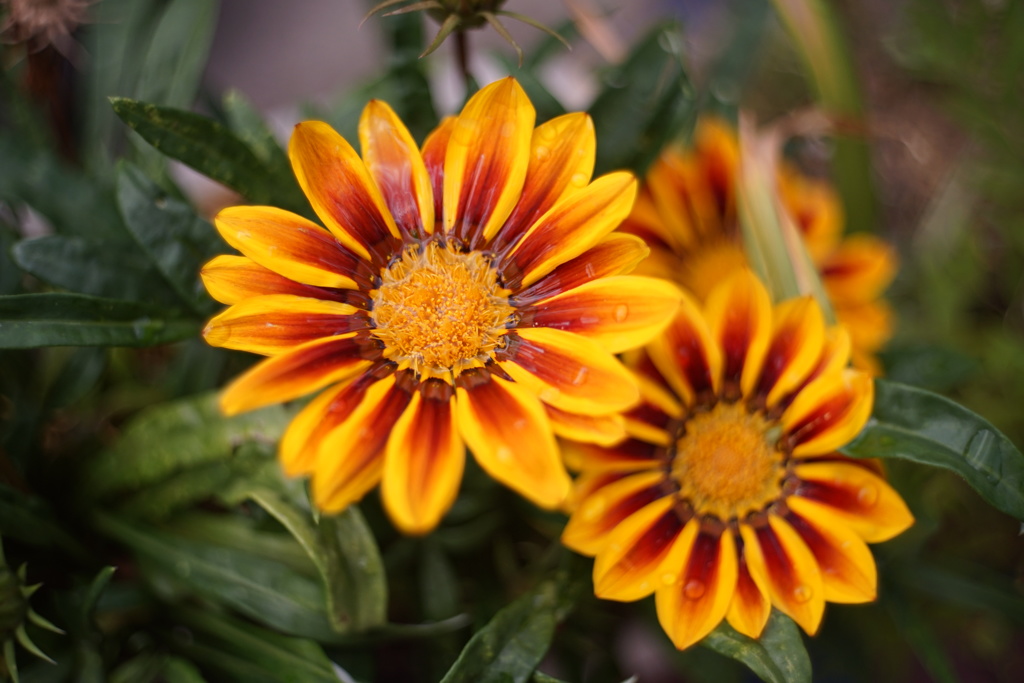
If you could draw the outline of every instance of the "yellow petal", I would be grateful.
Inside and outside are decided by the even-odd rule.
[[[712,292],[706,304],[706,315],[711,335],[721,349],[723,358],[723,374],[722,379],[725,384],[739,385],[742,395],[749,396],[760,371],[769,342],[771,330],[771,306],[767,290],[750,271],[744,271],[731,277]]]
[[[824,319],[819,306],[812,297],[807,296],[786,301],[776,306],[773,316],[773,331],[757,387],[758,394],[767,395],[766,402],[770,409],[781,399],[802,383],[821,358],[825,335]]]
[[[873,601],[877,594],[877,574],[873,556],[864,541],[844,523],[842,517],[828,510],[816,510],[806,518],[791,510],[787,520],[814,555],[822,575],[825,601],[839,603],[861,603]]]
[[[577,441],[607,446],[615,443],[625,438],[626,433],[622,416],[617,414],[597,416],[566,412],[545,404],[545,409],[551,423],[553,431],[557,436]]]
[[[711,336],[711,332],[695,301],[684,293],[676,316],[661,337],[655,339],[647,349],[651,360],[679,398],[688,406],[692,406],[698,396],[709,396],[719,392],[722,363],[722,352]]]
[[[224,304],[234,304],[251,297],[273,294],[288,294],[297,296],[326,298],[327,294],[324,290],[301,284],[276,273],[256,263],[247,257],[234,255],[221,255],[214,258],[203,266],[200,274],[203,282],[211,297]]]
[[[839,373],[820,376],[802,389],[781,417],[781,423],[793,448],[793,455],[799,457],[804,456],[826,454],[847,444],[861,431],[870,416],[873,404],[874,386],[872,378],[861,371],[847,369]]]
[[[612,531],[627,518],[642,508],[663,496],[658,487],[665,480],[665,475],[658,471],[647,471],[634,474],[607,473],[587,474],[580,477],[575,484],[573,495],[579,499],[562,535],[562,543],[574,551],[593,557],[603,550],[608,543]]]

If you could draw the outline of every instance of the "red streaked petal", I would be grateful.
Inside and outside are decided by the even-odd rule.
[[[435,130],[430,133],[424,142],[422,150],[422,157],[431,182],[434,205],[435,224],[443,217],[443,199],[444,163],[448,145],[456,120],[456,116],[448,116],[443,119]]]
[[[343,421],[320,441],[312,481],[313,497],[318,507],[326,512],[338,512],[360,499],[380,481],[384,460],[385,446],[394,426],[407,407],[411,399],[410,393],[397,385],[394,374],[371,385],[366,391],[361,402],[345,417]]]
[[[587,114],[579,112],[562,115],[550,120],[534,129],[531,141],[530,160],[521,196],[512,213],[491,244],[491,249],[497,253],[513,242],[559,199],[566,193],[583,188],[590,182],[595,160],[596,146],[593,123]]]
[[[659,621],[677,648],[682,650],[700,641],[725,618],[736,588],[738,568],[736,547],[732,534],[727,528],[720,537],[701,532],[695,538],[684,569],[675,584],[659,588],[656,595],[656,606]]]
[[[379,262],[386,262],[392,251],[395,240],[400,234],[381,194],[362,161],[348,142],[325,122],[307,121],[296,125],[289,146],[289,155],[297,179],[318,216],[342,244],[364,258]]]
[[[276,356],[265,359],[234,380],[220,396],[220,406],[225,415],[232,415],[268,405],[295,399],[356,374],[369,367],[371,358],[379,355],[379,344],[367,336],[355,332],[339,336],[315,339]]]
[[[302,217],[274,207],[237,206],[227,208],[218,213],[214,220],[217,230],[228,243],[258,264],[299,283],[321,287],[353,289],[359,287],[366,288],[372,279],[372,272],[365,261],[341,246],[331,233]]]
[[[431,397],[429,391],[421,391],[414,394],[408,407],[395,424],[387,443],[381,491],[384,506],[395,525],[406,534],[424,534],[435,528],[455,500],[462,478],[465,460],[465,450],[457,429],[455,413],[449,396]]]
[[[877,595],[877,574],[873,556],[864,541],[845,524],[839,515],[821,510],[806,518],[791,510],[786,519],[812,552],[820,568],[826,601],[838,603],[861,603],[873,601]]]
[[[867,543],[876,543],[891,539],[911,526],[915,520],[901,497],[886,481],[872,471],[853,462],[815,462],[797,465],[794,472],[802,480],[795,494],[787,499],[790,509],[810,520],[819,514],[826,515],[831,511],[837,515]]]
[[[883,291],[892,281],[897,271],[897,258],[892,247],[882,240],[872,235],[860,234],[847,237],[827,259],[821,269],[823,282],[831,300],[841,304],[853,304],[869,302],[879,297]]]
[[[870,376],[860,371],[848,369],[840,373],[821,376],[802,389],[781,417],[781,423],[793,448],[793,455],[797,457],[825,454],[846,445],[861,431],[871,414],[874,394],[874,383]]]
[[[665,453],[664,446],[651,443],[632,438],[627,439],[609,447],[602,447],[590,444],[574,443],[566,444],[565,459],[567,466],[573,469],[591,472],[628,472],[661,467],[664,463]]]
[[[715,288],[709,296],[706,306],[706,314],[711,335],[723,352],[723,368],[722,379],[725,384],[738,385],[742,395],[749,396],[759,375],[771,334],[771,303],[766,289],[750,271],[743,271]]]
[[[621,522],[608,534],[607,541],[595,559],[593,578],[595,595],[599,598],[620,601],[635,601],[653,593],[664,581],[659,570],[683,531],[685,526],[674,510],[675,496],[666,495],[640,509]],[[674,570],[669,580],[674,580],[678,570]]]
[[[534,393],[515,383],[493,376],[488,381],[468,388],[457,386],[456,413],[460,433],[483,469],[496,479],[541,507],[554,508],[562,504],[569,492],[571,483],[560,458],[549,421],[542,405]]]
[[[773,330],[757,387],[757,394],[766,397],[767,408],[771,408],[783,397],[801,384],[818,362],[821,356],[825,334],[824,319],[819,306],[813,297],[807,296],[786,301],[776,306],[773,316]]]
[[[380,100],[371,100],[364,109],[359,124],[359,136],[364,163],[380,191],[398,228],[415,239],[433,232],[434,214],[435,207],[431,179],[418,148],[409,131],[390,106]]]
[[[572,333],[546,328],[518,329],[509,335],[509,345],[504,351],[504,360],[499,364],[515,381],[531,391],[543,401],[557,408],[571,412],[600,415],[621,411],[638,401],[639,395],[633,375],[616,359],[594,341]]]
[[[774,515],[769,515],[769,525],[755,529],[745,524],[740,525],[749,570],[767,590],[773,605],[796,622],[810,635],[814,635],[820,624],[825,604],[821,575],[814,556],[790,525]]]
[[[626,434],[623,417],[617,414],[596,416],[592,415],[585,415],[563,411],[546,404],[544,406],[554,432],[557,436],[577,441],[607,446],[618,442],[625,438]]]
[[[203,266],[200,274],[204,284],[211,297],[223,304],[234,304],[251,297],[273,294],[284,294],[316,298],[330,298],[331,294],[321,289],[301,284],[278,274],[256,263],[247,257],[234,255],[221,255],[214,258]]]
[[[718,393],[722,362],[722,352],[712,338],[711,333],[695,301],[688,295],[684,293],[676,316],[663,335],[652,342],[647,350],[653,364],[682,401],[689,406],[699,397]]]
[[[727,620],[732,627],[739,632],[751,638],[759,638],[770,616],[771,608],[771,603],[767,595],[767,591],[763,586],[758,584],[748,568],[745,554],[742,550],[739,554],[738,575],[735,592],[727,614]]]
[[[665,387],[646,374],[636,372],[636,377],[640,391],[640,402],[624,414],[626,422],[626,430],[631,437],[668,447],[672,441],[668,431],[668,426],[673,420],[680,419],[685,415],[685,409]]]
[[[508,77],[484,87],[469,100],[456,120],[448,142],[444,168],[444,226],[446,232],[474,247],[491,239],[509,216],[520,197],[530,159],[530,141],[535,120],[535,111],[527,96],[515,79]]]
[[[576,482],[573,497],[578,497],[579,501],[562,534],[562,541],[564,545],[584,555],[593,556],[602,551],[608,543],[610,533],[629,516],[665,495],[658,487],[665,479],[665,474],[656,470],[634,474],[606,473],[582,475]]]
[[[597,244],[578,256],[561,265],[529,287],[514,295],[514,300],[519,304],[530,304],[565,292],[597,279],[619,275],[632,271],[649,252],[647,245],[639,237],[618,233],[611,233]]]
[[[563,330],[593,339],[613,354],[641,346],[663,331],[678,308],[681,292],[675,285],[667,281],[635,276],[616,276],[591,281],[569,291],[539,302],[535,306],[529,325]]]
[[[584,189],[567,194],[535,223],[529,229],[512,248],[509,257],[522,275],[521,286],[528,287],[560,265],[585,252],[614,230],[628,214],[636,193],[636,180],[629,172],[614,172],[598,178]],[[513,282],[508,285],[514,289],[517,283]]]
[[[209,321],[202,334],[209,345],[267,355],[276,355],[312,340],[360,330],[369,327],[365,316],[352,315],[360,310],[348,304],[282,294],[273,294],[246,299],[230,307]]]

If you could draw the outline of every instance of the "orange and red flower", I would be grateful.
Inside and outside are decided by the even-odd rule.
[[[758,638],[774,605],[812,634],[818,629],[826,602],[853,603],[873,600],[876,592],[876,568],[867,544],[895,537],[913,522],[909,511],[874,462],[853,460],[836,452],[862,429],[872,410],[873,382],[868,374],[847,367],[851,342],[841,327],[826,327],[819,307],[810,296],[771,306],[766,290],[749,271],[741,271],[710,292],[704,310],[687,295],[672,326],[635,363],[642,401],[624,415],[629,438],[613,446],[579,444],[570,454],[570,463],[581,471],[572,500],[573,511],[562,541],[576,551],[595,557],[594,582],[597,596],[627,602],[655,594],[659,621],[679,649],[699,641],[725,618],[739,632]]]
[[[735,132],[716,118],[703,118],[698,124],[691,149],[670,148],[654,163],[641,189],[634,209],[621,230],[639,235],[651,245],[652,252],[639,271],[677,281],[703,301],[713,287],[727,275],[747,266],[737,217],[736,188],[740,152]],[[784,165],[778,173],[778,198],[802,235],[838,319],[851,334],[853,364],[877,374],[880,369],[874,355],[892,337],[892,311],[881,295],[896,275],[897,261],[894,250],[880,238],[863,234],[843,237],[843,215],[840,201],[831,186]]]
[[[280,442],[280,459],[288,475],[311,475],[314,502],[325,511],[341,510],[381,482],[384,505],[396,525],[410,534],[430,531],[454,501],[462,476],[467,445],[485,471],[536,503],[551,508],[561,504],[571,488],[553,435],[608,443],[624,435],[620,412],[638,400],[635,380],[612,354],[644,344],[665,328],[677,308],[680,294],[672,283],[626,275],[648,252],[636,236],[610,234],[630,210],[636,191],[633,175],[618,171],[591,181],[595,149],[593,126],[586,114],[567,114],[535,128],[535,111],[517,82],[507,78],[478,91],[457,117],[448,118],[418,148],[404,125],[384,102],[369,102],[359,125],[361,156],[326,123],[308,122],[297,125],[288,150],[296,176],[325,228],[290,212],[268,207],[232,207],[216,216],[217,229],[243,256],[220,256],[205,266],[202,277],[212,296],[231,307],[211,320],[203,333],[210,344],[269,356],[227,387],[220,404],[229,415],[328,388],[297,415]]]

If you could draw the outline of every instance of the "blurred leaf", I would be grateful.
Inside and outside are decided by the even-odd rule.
[[[390,62],[383,80],[390,92],[386,100],[394,109],[416,139],[421,141],[438,125],[438,117],[434,106],[432,93],[425,71],[425,61],[420,59],[424,42],[422,18],[413,14],[407,14],[381,18],[377,22],[383,30],[385,40],[389,46]]]
[[[760,44],[766,33],[766,24],[771,14],[771,6],[768,0],[734,0],[728,4],[730,11],[730,16],[734,21],[729,22],[729,34],[724,46],[717,51],[707,71],[707,89],[713,97],[719,101],[733,105],[739,105],[743,88],[755,65],[761,57]]]
[[[695,95],[686,73],[681,55],[682,39],[679,27],[673,23],[658,27],[637,43],[628,59],[605,79],[605,85],[588,111],[594,120],[598,143],[595,173],[599,174],[626,167],[641,176],[669,141],[688,132],[696,118]]]
[[[1024,455],[1001,433],[986,420],[944,397],[912,387],[876,378],[873,415],[859,436],[840,451],[846,455],[862,458],[897,458],[950,470],[961,476],[991,505],[1019,520],[1024,520]]]
[[[300,213],[308,212],[308,204],[294,181],[284,185],[280,183],[281,170],[267,167],[248,146],[225,126],[211,119],[188,111],[122,98],[111,98],[111,103],[118,116],[148,142],[164,154],[183,163],[238,192],[253,203],[271,205]]]
[[[172,616],[200,637],[178,643],[177,649],[209,670],[218,672],[217,681],[237,681],[241,683],[337,683],[340,679],[334,672],[332,663],[324,654],[320,646],[311,641],[282,635],[240,620],[196,609],[179,607],[173,610]]]
[[[29,544],[47,547],[58,547],[79,558],[87,558],[89,555],[81,545],[62,528],[47,504],[40,498],[17,490],[0,482],[0,536],[12,538]]]
[[[211,225],[197,216],[189,205],[168,196],[136,167],[126,164],[120,167],[117,180],[118,202],[126,227],[166,281],[193,310],[202,315],[209,312],[216,304],[206,293],[199,276],[201,265],[217,254],[228,251],[228,247]]]
[[[702,645],[745,665],[763,680],[769,683],[798,683],[811,681],[811,664],[799,630],[792,620],[776,610],[772,610],[769,620],[760,638],[756,640],[739,633],[724,621],[702,641]]]
[[[107,364],[107,350],[99,347],[78,347],[72,352],[62,366],[60,373],[47,390],[43,409],[44,413],[69,406],[80,400],[96,386]]]
[[[44,293],[0,296],[0,348],[34,348],[44,346],[128,346],[133,347],[152,346],[181,340],[199,333],[197,321],[170,316],[163,310],[138,303],[65,293]]]
[[[329,641],[334,637],[324,610],[326,601],[323,589],[319,583],[293,571],[284,564],[242,551],[213,544],[192,541],[108,515],[97,515],[97,524],[100,530],[133,549],[145,563],[140,566],[153,581],[170,581],[184,587],[187,591],[232,608],[254,620],[285,633],[321,640]]]
[[[315,525],[308,511],[300,510],[272,491],[256,489],[248,494],[288,529],[311,558],[322,578],[327,595],[327,611],[333,628],[339,633],[359,632],[384,624],[386,620],[387,594],[386,576],[376,542],[358,509],[353,505],[338,515],[322,516]]]
[[[232,90],[225,95],[222,102],[225,117],[229,128],[261,161],[283,181],[288,181],[297,185],[288,157],[260,114],[241,92]]]
[[[180,107],[190,106],[195,97],[206,62],[216,22],[219,3],[214,0],[168,0],[150,39],[134,93],[135,99]]]
[[[507,55],[499,54],[496,56],[510,73],[514,73],[517,80],[528,96],[536,111],[536,121],[538,125],[558,116],[566,113],[565,108],[532,71],[522,67],[518,67]]]
[[[979,368],[979,362],[970,356],[953,348],[931,344],[915,344],[888,348],[879,354],[884,364],[888,380],[910,385],[933,392],[946,392],[956,387],[968,379]]]
[[[155,267],[137,245],[76,236],[50,235],[17,242],[12,251],[12,256],[20,268],[52,286],[83,294],[113,299],[137,301],[169,306],[179,304],[179,298],[162,280]]]
[[[108,565],[99,571],[90,584],[82,600],[78,613],[77,623],[74,630],[82,637],[97,630],[95,625],[94,616],[99,598],[115,573],[116,568]]]
[[[450,617],[459,612],[459,588],[456,574],[450,560],[436,540],[429,537],[423,541],[419,567],[420,590],[422,598],[424,616],[430,620],[438,620]]]
[[[12,259],[11,252],[13,247],[18,240],[18,236],[14,229],[8,225],[0,218],[0,295],[14,294],[20,286],[22,277]]]
[[[893,622],[933,681],[937,683],[956,683],[960,679],[955,675],[956,670],[949,658],[945,645],[937,635],[932,623],[913,607],[902,595],[888,592],[884,604]]]
[[[535,671],[530,679],[531,683],[567,683],[567,682],[553,677],[538,671]]]
[[[120,439],[110,448],[101,453],[86,466],[83,488],[92,495],[101,496],[119,491],[134,490],[159,482],[187,469],[233,457],[241,445],[250,441],[273,443],[278,439],[290,419],[290,414],[282,406],[274,406],[228,418],[219,413],[216,394],[207,394],[154,406],[144,411],[128,423]]]

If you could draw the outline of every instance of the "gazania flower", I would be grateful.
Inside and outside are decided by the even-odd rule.
[[[296,176],[326,229],[294,214],[270,207],[233,207],[215,217],[216,228],[243,256],[220,256],[205,266],[202,278],[213,297],[232,306],[211,320],[203,333],[210,344],[269,356],[227,387],[220,404],[229,415],[327,388],[294,419],[280,443],[280,458],[287,475],[311,475],[314,501],[325,511],[340,511],[382,481],[383,502],[393,521],[407,533],[423,533],[433,528],[455,499],[462,476],[466,445],[489,474],[544,508],[561,505],[570,487],[553,435],[608,442],[623,436],[620,412],[638,399],[636,382],[612,354],[646,343],[667,325],[678,305],[679,293],[671,283],[626,275],[648,250],[636,236],[609,234],[628,213],[635,195],[635,178],[622,171],[591,180],[595,148],[592,123],[585,114],[568,114],[534,128],[535,110],[518,84],[510,77],[480,90],[457,117],[447,119],[419,148],[387,104],[370,101],[360,121],[361,156],[326,123],[308,122],[297,125],[288,150]]]
[[[582,471],[572,501],[574,509],[562,541],[580,553],[596,557],[593,575],[596,595],[610,600],[634,601],[654,593],[659,621],[680,650],[700,640],[725,618],[739,632],[758,638],[774,605],[813,635],[821,622],[825,602],[854,603],[875,599],[876,567],[866,544],[890,539],[913,523],[908,509],[874,463],[846,458],[836,452],[860,431],[872,410],[873,382],[865,372],[847,368],[850,340],[840,327],[826,328],[820,309],[811,297],[786,301],[772,308],[765,288],[748,272],[740,272],[711,292],[704,311],[687,295],[674,322],[637,363],[642,402],[625,414],[629,438],[611,447],[579,445],[570,461]]]
[[[739,150],[735,132],[717,119],[707,117],[698,123],[692,150],[668,149],[651,168],[631,215],[621,229],[645,238],[653,250],[640,272],[676,280],[703,301],[722,277],[746,266],[736,211],[736,182]],[[829,184],[809,178],[789,167],[782,167],[778,177],[780,200],[802,235],[840,323],[844,325],[851,335],[854,365],[876,373],[879,367],[874,355],[892,336],[892,312],[881,296],[895,275],[897,262],[894,250],[879,238],[863,234],[843,238],[843,216],[840,202]]]

